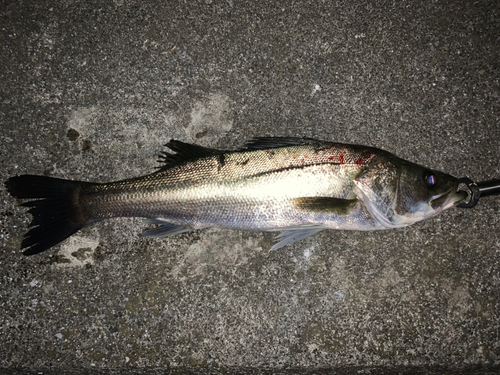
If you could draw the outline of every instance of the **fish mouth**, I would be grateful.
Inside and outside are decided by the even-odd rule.
[[[459,183],[457,181],[450,189],[438,196],[431,200],[430,203],[431,207],[437,211],[440,212],[457,205],[465,199],[469,195],[464,191],[457,191]]]

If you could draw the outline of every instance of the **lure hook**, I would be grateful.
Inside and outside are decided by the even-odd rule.
[[[471,180],[470,178],[465,177],[459,179],[459,184],[458,191],[464,191],[469,195],[456,207],[465,208],[471,208],[475,206],[478,202],[480,198],[487,196],[494,195],[500,195],[500,179],[485,181],[477,183]]]

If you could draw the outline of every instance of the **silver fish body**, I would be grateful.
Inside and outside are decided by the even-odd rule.
[[[64,217],[57,224],[71,223],[58,242],[87,225],[112,217],[144,217],[157,226],[143,233],[150,237],[160,237],[208,227],[271,231],[283,231],[274,249],[326,229],[375,230],[405,226],[432,216],[455,205],[465,197],[464,193],[457,193],[458,180],[441,172],[432,171],[375,148],[326,142],[309,139],[281,138],[255,138],[245,149],[234,151],[214,150],[173,140],[167,145],[175,154],[165,153],[162,167],[155,173],[142,177],[103,184],[60,180],[37,176],[20,176],[9,179],[7,186],[12,195],[19,198],[42,198],[26,203],[34,217],[31,230],[21,245],[30,253],[41,252],[54,245],[55,240],[49,241],[42,239],[43,217],[47,217],[51,199],[63,207]],[[43,185],[48,192],[32,192],[37,185]]]

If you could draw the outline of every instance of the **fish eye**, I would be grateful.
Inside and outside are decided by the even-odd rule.
[[[437,177],[431,172],[427,172],[424,176],[424,181],[427,187],[429,188],[433,188],[437,183]]]

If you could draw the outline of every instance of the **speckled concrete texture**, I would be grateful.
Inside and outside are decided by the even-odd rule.
[[[497,1],[465,2],[458,0],[425,2],[263,1],[214,0],[194,1],[6,1],[0,3],[0,127],[0,181],[24,173],[104,182],[153,172],[162,145],[172,138],[218,148],[238,148],[252,136],[303,136],[379,147],[417,163],[479,181],[500,176],[500,7]],[[0,185],[0,373],[92,373],[303,374],[498,373],[500,361],[500,198],[486,198],[473,209],[453,209],[436,218],[404,229],[371,233],[327,231],[272,253],[273,234],[210,229],[163,239],[145,239],[140,235],[145,225],[138,219],[116,219],[86,229],[56,248],[39,256],[25,258],[18,248],[31,218]]]

